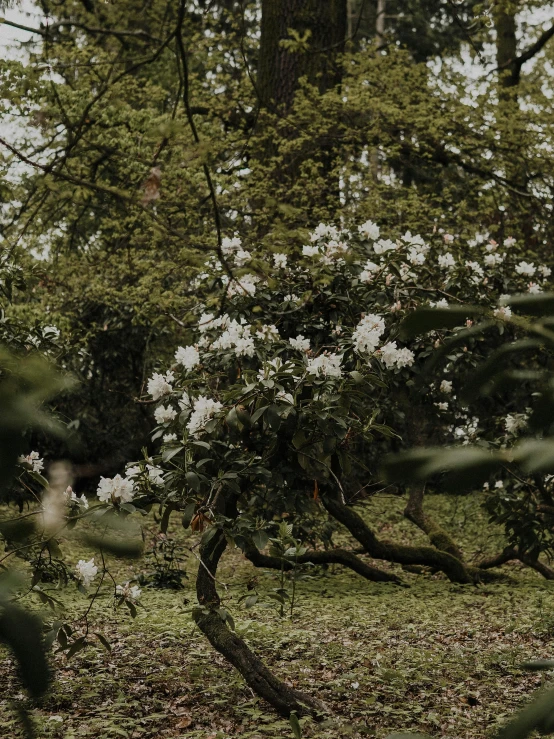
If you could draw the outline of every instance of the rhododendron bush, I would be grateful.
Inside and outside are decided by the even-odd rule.
[[[51,484],[43,495],[44,518],[62,525],[82,519],[122,521],[157,504],[165,529],[170,515],[179,513],[183,526],[201,535],[194,620],[210,641],[242,674],[248,684],[284,715],[318,712],[324,708],[317,700],[284,684],[270,672],[235,632],[233,615],[216,590],[216,569],[226,547],[237,547],[256,565],[285,572],[303,564],[343,564],[367,579],[401,583],[400,575],[363,558],[428,568],[456,582],[473,583],[494,577],[489,568],[515,556],[548,575],[549,568],[538,560],[540,551],[550,552],[550,529],[536,520],[527,480],[508,475],[503,467],[484,464],[485,502],[495,520],[506,524],[511,554],[503,553],[493,562],[467,563],[456,542],[425,513],[422,480],[449,467],[440,462],[420,472],[430,453],[420,450],[393,469],[392,482],[409,480],[406,516],[428,535],[429,546],[413,546],[379,539],[354,505],[385,485],[380,471],[387,453],[440,442],[473,453],[490,456],[490,450],[507,450],[527,428],[529,392],[522,384],[503,398],[467,393],[478,367],[510,346],[524,327],[510,294],[524,294],[523,305],[541,299],[549,284],[550,268],[519,256],[511,237],[500,244],[482,234],[469,240],[438,232],[429,236],[382,234],[378,225],[369,221],[356,227],[321,224],[294,244],[261,249],[234,236],[220,240],[218,255],[210,258],[192,283],[199,304],[184,320],[188,341],[174,348],[174,361],[157,368],[145,385],[144,401],[152,406],[152,443],[142,459],[131,461],[116,476],[100,478],[94,506],[70,486]],[[110,579],[104,556],[76,562],[71,576],[83,592]],[[113,597],[134,613],[141,594],[137,584],[113,582]],[[20,472],[44,484],[40,454],[31,450],[19,458]],[[549,355],[535,342],[524,366],[529,374],[548,368]],[[86,633],[69,640],[56,631],[70,653],[86,644]],[[358,548],[336,546],[336,532],[343,526]],[[548,499],[551,480],[534,480]],[[530,544],[528,526],[518,526],[517,521],[535,521]],[[459,468],[455,491],[463,492],[464,477]],[[283,606],[286,593],[282,589],[276,595]],[[435,474],[434,487],[444,484]]]

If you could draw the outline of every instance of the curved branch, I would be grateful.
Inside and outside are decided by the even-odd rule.
[[[431,547],[421,547],[401,545],[386,541],[380,541],[357,513],[334,498],[324,495],[321,499],[326,510],[349,530],[352,535],[363,545],[367,553],[376,559],[381,559],[406,565],[423,565],[432,567],[445,573],[451,581],[462,583],[474,583],[474,578],[462,562],[448,553]]]
[[[337,564],[342,565],[351,569],[369,581],[383,582],[392,582],[396,584],[402,584],[401,579],[393,573],[389,573],[367,564],[357,557],[353,552],[342,549],[331,549],[333,550],[311,551],[297,557],[296,564],[312,564],[316,565]],[[257,567],[289,571],[294,568],[294,563],[288,560],[283,560],[279,557],[270,556],[261,552],[253,545],[247,545],[244,552],[245,556]]]
[[[294,689],[274,676],[261,660],[254,654],[243,640],[230,630],[220,614],[220,599],[217,592],[215,576],[218,564],[227,544],[223,531],[219,530],[211,538],[200,547],[200,563],[197,576],[196,587],[199,606],[193,613],[194,620],[215,649],[219,652],[239,671],[246,682],[255,693],[265,699],[283,716],[288,718],[293,710],[299,715],[317,715],[327,710],[322,702]]]
[[[425,490],[425,484],[415,484],[409,490],[408,496],[408,501],[404,511],[404,516],[410,520],[428,536],[432,545],[438,549],[446,552],[463,562],[463,555],[461,551],[447,532],[425,513],[423,506],[423,502]]]

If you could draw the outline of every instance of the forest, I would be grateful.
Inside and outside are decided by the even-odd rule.
[[[94,739],[343,739],[517,739],[554,734],[554,67],[554,5],[536,0],[0,0],[0,733],[5,738]]]

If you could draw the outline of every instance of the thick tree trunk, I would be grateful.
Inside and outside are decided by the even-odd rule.
[[[297,557],[296,564],[312,564],[317,565],[338,564],[349,568],[368,580],[378,582],[392,582],[396,584],[402,584],[401,579],[394,574],[383,571],[364,562],[352,552],[341,549],[330,549],[332,550],[311,551]],[[262,553],[252,544],[245,549],[245,556],[257,567],[289,571],[294,568],[294,564],[289,561]]]
[[[226,538],[222,531],[219,531],[200,548],[200,561],[196,584],[199,606],[194,613],[195,622],[214,648],[224,656],[241,674],[246,682],[256,694],[268,701],[281,715],[288,718],[293,710],[299,715],[316,715],[325,711],[326,707],[320,701],[292,688],[274,676],[261,660],[253,653],[244,641],[233,632],[219,614],[220,600],[216,586],[216,573],[219,561],[226,547]]]
[[[347,22],[347,0],[262,0],[262,15],[257,85],[260,98],[265,105],[284,113],[291,109],[300,78],[305,77],[322,92],[340,83],[341,73],[336,61],[338,54],[344,50]],[[291,39],[290,30],[294,30],[302,38],[307,34],[308,49],[295,51],[280,43]]]
[[[422,547],[401,545],[386,541],[380,541],[357,513],[351,508],[327,494],[322,496],[322,502],[328,512],[348,529],[357,541],[364,546],[365,550],[371,557],[405,565],[421,565],[428,566],[445,573],[452,582],[467,583],[475,582],[475,578],[461,561],[447,552],[429,547]]]

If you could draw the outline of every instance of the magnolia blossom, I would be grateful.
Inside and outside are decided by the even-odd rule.
[[[43,458],[40,457],[39,453],[35,451],[31,451],[28,455],[19,457],[17,462],[26,464],[31,467],[33,472],[40,473],[44,467],[44,463]]]
[[[352,338],[355,348],[358,353],[368,352],[369,353],[374,352],[378,345],[385,328],[384,320],[379,316],[375,314],[366,314],[360,321],[353,333]]]
[[[289,338],[289,342],[292,347],[300,351],[307,352],[310,348],[310,340],[302,335],[299,335],[295,338]]]
[[[89,561],[79,560],[75,568],[76,577],[86,589],[92,582],[98,573],[98,568],[94,563],[94,558],[91,558]]]
[[[536,273],[536,269],[535,264],[522,261],[516,265],[515,270],[517,274],[531,277]]]
[[[335,354],[320,354],[319,356],[309,359],[307,363],[307,372],[311,375],[340,378],[342,375],[341,362],[342,356]]]
[[[165,406],[161,405],[155,409],[154,414],[155,419],[158,424],[163,424],[167,423],[171,421],[176,417],[177,413],[174,409],[169,406]]]
[[[205,396],[199,396],[194,402],[192,413],[186,427],[189,433],[193,436],[198,436],[202,431],[209,420],[224,407],[221,403]]]
[[[274,266],[279,269],[285,269],[287,265],[287,255],[282,253],[277,253],[273,255]]]
[[[175,378],[173,373],[169,371],[164,375],[155,372],[148,382],[147,387],[148,392],[155,401],[166,395],[171,393],[173,389],[172,384]]]
[[[515,413],[513,414],[509,414],[507,415],[504,423],[505,429],[507,433],[516,434],[520,430],[526,428],[527,424],[528,418],[527,414],[523,413]]]
[[[400,368],[412,365],[415,358],[413,352],[406,348],[398,348],[396,342],[388,342],[381,347],[379,351],[381,359],[387,368],[391,369],[394,367]]]
[[[376,240],[379,239],[380,233],[380,229],[378,225],[374,223],[370,220],[369,220],[364,223],[358,227],[358,231],[361,236],[366,239]]]
[[[196,347],[192,346],[182,347],[180,346],[175,353],[175,358],[176,362],[184,367],[188,371],[193,369],[200,363],[200,356]]]
[[[138,585],[131,586],[129,582],[127,582],[123,585],[116,585],[116,596],[123,598],[128,601],[135,602],[139,600],[142,592]]]
[[[124,503],[129,502],[133,499],[135,493],[133,483],[130,479],[125,479],[118,474],[113,478],[107,478],[101,477],[97,490],[97,496],[102,502],[117,501]]]
[[[451,381],[446,380],[442,380],[440,386],[440,391],[446,394],[452,394],[453,384]]]

